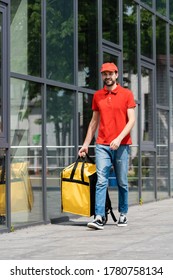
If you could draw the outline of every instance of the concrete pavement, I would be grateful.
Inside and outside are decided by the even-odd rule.
[[[86,227],[87,222],[93,218],[77,217],[71,217],[67,222],[33,226],[26,228],[16,230],[10,233],[4,233],[0,234],[0,259],[3,260],[88,260],[173,260],[173,199],[172,198],[141,205],[130,206],[128,217],[129,222],[127,227],[117,227],[110,216],[108,222],[105,226],[104,230],[93,230]],[[118,219],[117,211],[114,212]]]

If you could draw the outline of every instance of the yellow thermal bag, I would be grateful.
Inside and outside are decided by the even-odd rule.
[[[33,204],[34,199],[33,194],[31,183],[28,173],[28,163],[26,162],[18,162],[16,163],[12,163],[11,166],[11,210],[12,212],[25,211],[31,211]],[[0,178],[1,176],[0,183],[0,215],[5,215],[6,213],[6,186],[4,173],[2,169],[0,171]]]
[[[91,217],[90,216],[94,215],[95,209],[95,187],[97,179],[96,170],[96,166],[92,158],[87,155],[84,157],[78,157],[76,161],[72,164],[65,168],[61,173],[61,208],[62,212],[67,212],[83,216]]]

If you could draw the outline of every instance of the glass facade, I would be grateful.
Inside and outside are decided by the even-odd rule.
[[[89,1],[82,0],[78,2],[78,17],[77,15],[78,23],[78,79],[78,85],[85,88],[96,89],[98,88],[98,28],[97,26],[98,22],[97,13],[98,15],[97,0]]]
[[[140,12],[141,22],[140,20],[141,36],[141,55],[145,56],[152,59],[153,57],[153,18],[152,13],[143,8],[141,8]]]
[[[11,207],[12,215],[12,224],[15,226],[22,223],[29,223],[43,220],[42,213],[43,206],[42,203],[42,147],[42,112],[41,88],[40,84],[12,78],[11,81],[10,99],[11,117],[11,131],[10,135],[11,155],[11,159],[10,163],[11,167],[11,197],[13,191],[16,192],[16,196],[12,199],[15,200],[14,207]],[[25,196],[22,192],[17,194],[19,186],[25,189]],[[21,200],[25,199],[28,200],[23,206],[17,195],[21,196]],[[22,207],[20,209],[20,203]],[[19,204],[19,207],[16,205]]]
[[[128,88],[131,89],[134,94],[135,100],[139,99],[138,98],[138,76],[137,55],[137,51],[136,53],[137,45],[137,5],[133,2],[128,0],[124,0],[126,1],[123,1],[123,86]]]
[[[99,70],[102,63],[111,61],[116,63],[119,69],[119,75],[118,82],[133,91],[137,107],[135,108],[136,122],[131,134],[133,142],[130,148],[129,167],[128,177],[129,181],[129,205],[171,197],[173,190],[173,40],[173,6],[172,1],[158,1],[154,0],[142,1],[118,0],[84,0],[50,0],[5,0],[6,4],[0,3],[0,153],[0,170],[1,180],[0,207],[0,229],[9,229],[30,224],[48,222],[53,219],[61,217],[66,214],[61,212],[61,170],[76,160],[78,150],[83,143],[92,114],[92,99],[94,92],[102,86]],[[109,186],[112,206],[117,209],[117,189]],[[95,136],[89,148],[89,154],[95,158]]]
[[[47,65],[46,70],[46,76],[48,79],[72,84],[74,83],[74,19],[73,0],[67,1],[61,0],[55,1],[51,1],[47,0],[46,3],[46,61]]]
[[[10,24],[11,32],[11,36],[10,40],[11,48],[11,71],[14,72],[26,75],[41,76],[41,4],[41,0],[32,1],[28,0],[23,0],[19,1],[11,1],[11,26]]]

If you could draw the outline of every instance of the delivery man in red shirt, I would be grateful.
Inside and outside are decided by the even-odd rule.
[[[128,200],[128,169],[129,145],[132,144],[130,132],[135,123],[135,109],[136,105],[133,94],[129,89],[124,88],[119,84],[117,83],[118,73],[118,67],[113,63],[104,63],[101,68],[101,73],[104,86],[105,87],[95,92],[93,97],[92,106],[93,113],[84,142],[78,153],[80,157],[88,153],[88,148],[98,128],[98,135],[96,141],[96,160],[97,178],[95,204],[95,216],[93,221],[88,223],[87,226],[94,229],[104,229],[105,212],[106,192],[108,185],[108,180],[111,167],[113,166],[115,171],[118,188],[118,209],[120,216],[117,225],[120,226],[127,226]]]

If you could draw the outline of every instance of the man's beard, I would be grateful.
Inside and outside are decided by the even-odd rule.
[[[104,85],[109,86],[109,87],[114,85],[116,83],[116,79],[115,81],[113,80],[109,80],[105,79],[104,81]]]

